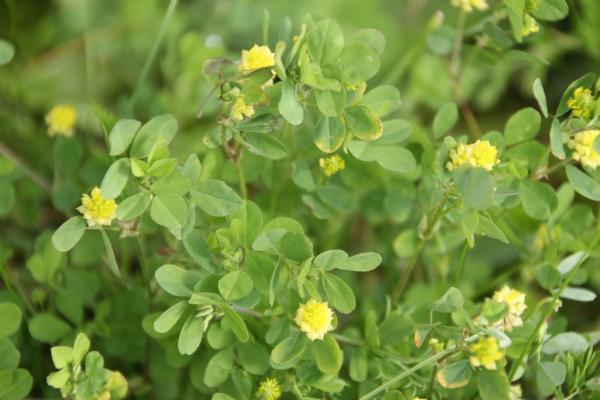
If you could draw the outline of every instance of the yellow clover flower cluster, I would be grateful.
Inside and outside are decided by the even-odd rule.
[[[69,137],[73,136],[75,126],[77,118],[77,113],[74,107],[67,105],[56,105],[45,115],[45,121],[48,126],[48,132],[49,136],[62,135]]]
[[[600,134],[600,130],[584,130],[575,134],[567,140],[568,147],[573,151],[572,158],[577,161],[583,166],[593,170],[597,168],[600,164],[600,154],[596,152],[593,146],[596,137]]]
[[[83,194],[81,201],[82,205],[77,209],[83,216],[87,220],[88,226],[105,225],[110,225],[116,215],[117,205],[114,199],[106,199],[102,196],[100,188],[94,187],[91,192],[91,195]]]
[[[500,349],[498,340],[494,337],[490,336],[488,337],[481,337],[474,343],[469,346],[469,349],[471,353],[469,360],[472,366],[477,367],[483,366],[485,368],[489,370],[496,370],[496,362],[504,358],[504,354]]]
[[[268,46],[259,46],[255,44],[250,50],[242,50],[241,58],[241,62],[239,68],[240,72],[251,72],[260,69],[275,66],[275,57],[274,53],[270,50]]]
[[[486,10],[488,7],[487,0],[451,0],[451,4],[456,7],[460,8],[466,12],[471,12],[476,9],[480,11]]]
[[[278,381],[274,378],[268,378],[262,381],[257,392],[257,396],[262,400],[278,400],[281,396],[282,392]]]
[[[504,285],[500,290],[495,292],[493,296],[493,300],[498,303],[506,303],[508,310],[508,314],[503,319],[498,322],[498,328],[507,331],[512,331],[513,327],[523,326],[522,315],[527,307],[525,303],[525,294],[509,287],[510,286]]]
[[[328,306],[327,302],[320,302],[314,299],[310,299],[307,303],[300,305],[298,309],[294,320],[302,332],[306,333],[306,334],[310,340],[318,339],[322,340],[327,332],[333,330],[332,322],[333,320],[333,312]]]
[[[575,89],[575,90],[571,98],[567,101],[567,105],[569,109],[571,109],[573,115],[580,118],[585,119],[589,119],[594,111],[596,102],[593,95],[592,91],[588,88],[583,87],[579,87]]]
[[[255,112],[253,105],[247,105],[244,100],[242,96],[240,96],[232,103],[230,114],[231,118],[237,121],[241,121],[246,117],[251,117]]]
[[[120,372],[116,371],[112,371],[109,377],[107,382],[99,395],[95,396],[93,400],[118,400],[123,399],[127,396],[128,388],[128,384],[126,379]]]
[[[338,172],[345,169],[345,162],[343,158],[337,154],[330,157],[324,158],[319,158],[319,165],[324,174],[328,177],[333,175]]]
[[[527,36],[533,33],[539,33],[540,27],[536,19],[532,15],[538,8],[539,0],[526,0],[525,7],[525,13],[523,18],[523,22],[522,35]]]
[[[497,148],[489,143],[487,140],[478,140],[474,143],[470,144],[465,144],[461,143],[449,152],[449,160],[446,165],[446,168],[450,171],[452,171],[463,165],[474,167],[484,168],[485,170],[490,171],[500,161],[497,159],[498,153]]]

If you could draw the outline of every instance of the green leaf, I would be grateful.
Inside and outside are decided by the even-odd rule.
[[[377,163],[382,167],[388,170],[401,173],[409,173],[415,170],[417,166],[416,161],[412,153],[408,150],[404,148],[395,146],[377,146],[375,150],[375,155]]]
[[[89,350],[91,345],[89,338],[83,333],[79,333],[76,337],[74,342],[73,349],[73,363],[80,364]]]
[[[533,82],[532,89],[533,93],[536,100],[537,101],[543,116],[548,119],[548,110],[546,96],[543,86],[539,78],[538,78]]]
[[[595,300],[597,296],[593,291],[583,288],[570,287],[566,287],[561,294],[560,297],[566,299],[583,302],[591,302]]]
[[[171,174],[174,170],[177,165],[177,160],[174,158],[164,158],[155,161],[151,164],[148,170],[147,174],[156,177],[165,177]]]
[[[12,335],[17,331],[21,323],[22,317],[22,313],[19,307],[13,303],[7,302],[2,302],[0,305],[0,338]]]
[[[165,333],[169,331],[179,320],[183,315],[187,307],[187,301],[180,301],[170,307],[159,316],[154,322],[153,326],[155,331],[161,333]]]
[[[457,311],[459,311],[463,308],[464,300],[462,293],[458,289],[454,287],[450,287],[444,294],[442,297],[431,304],[431,310],[442,313],[451,313]]]
[[[80,326],[83,318],[83,305],[82,300],[77,292],[73,289],[60,290],[55,299],[55,303],[58,311],[76,326]]]
[[[285,257],[300,262],[310,258],[313,254],[313,246],[309,239],[303,234],[291,232],[287,232],[277,244],[277,250]]]
[[[116,215],[117,219],[121,221],[129,221],[134,219],[138,217],[146,211],[152,199],[152,194],[149,192],[139,192],[127,198],[118,204]]]
[[[244,321],[238,313],[233,310],[227,305],[223,303],[222,308],[225,319],[228,321],[234,334],[240,342],[244,343],[249,340],[249,332],[247,327]]]
[[[382,257],[378,253],[370,252],[365,252],[350,257],[346,263],[342,263],[338,266],[335,267],[342,270],[360,272],[367,272],[373,270],[379,266],[382,261]]]
[[[105,248],[107,257],[109,269],[118,277],[120,277],[120,271],[116,259],[112,245],[107,233],[103,230],[100,231],[103,241]]]
[[[505,143],[507,146],[535,138],[539,131],[541,123],[541,115],[534,109],[529,107],[518,111],[510,117],[506,124],[504,132],[505,139]]]
[[[549,290],[555,287],[560,283],[561,279],[561,274],[558,269],[547,263],[542,263],[536,270],[536,278],[541,287],[545,289]]]
[[[16,369],[12,370],[6,370],[0,371],[0,383],[2,383],[0,394],[2,400],[19,400],[25,398],[31,391],[33,384],[33,379],[30,373],[24,369]]]
[[[563,332],[565,333],[560,333],[554,336],[545,342],[542,347],[542,352],[546,354],[560,354],[568,352],[576,354],[580,354],[588,350],[589,344],[585,337],[575,332]]]
[[[180,228],[184,226],[187,218],[187,207],[185,199],[179,195],[167,193],[162,193],[155,196],[152,200],[150,211],[151,218],[158,224],[170,228]]]
[[[191,186],[191,179],[176,170],[173,173],[167,176],[161,178],[156,181],[152,186],[152,192],[156,194],[169,193],[178,195],[183,196],[190,190]]]
[[[200,278],[199,271],[187,270],[172,264],[165,264],[156,270],[155,274],[155,278],[158,283],[165,291],[174,296],[181,297],[187,297],[191,295],[194,287]]]
[[[54,163],[57,173],[66,176],[72,176],[77,174],[82,155],[82,148],[80,144],[76,139],[63,136],[59,136],[54,143],[53,150]]]
[[[191,184],[195,184],[201,176],[202,170],[202,166],[196,154],[190,154],[187,159],[184,165],[179,167],[179,171],[190,180]]]
[[[280,113],[285,119],[288,122],[292,125],[298,125],[303,122],[304,114],[304,110],[297,97],[292,81],[289,79],[282,83],[282,89],[281,98],[279,102],[278,109]]]
[[[281,366],[286,367],[301,357],[307,345],[307,340],[302,332],[296,332],[279,342],[273,349],[271,353],[271,361],[277,366]]]
[[[564,383],[566,376],[566,368],[564,364],[552,361],[544,361],[536,365],[535,372],[537,387],[541,395],[545,397],[554,394],[557,387],[559,387]]]
[[[367,350],[366,348],[358,348],[351,353],[349,365],[349,374],[352,380],[359,382],[364,382],[368,376],[369,362]]]
[[[462,360],[446,364],[438,371],[436,377],[441,386],[447,389],[454,389],[462,387],[468,384],[472,375],[472,370],[468,360]]]
[[[560,122],[558,118],[554,118],[551,125],[550,134],[550,141],[552,154],[559,159],[563,160],[567,157],[564,149],[563,140]]]
[[[63,337],[69,332],[71,331],[71,327],[60,319],[49,313],[41,313],[34,315],[28,324],[29,331],[33,338],[44,343],[52,343],[56,342]]]
[[[326,294],[328,302],[335,308],[346,315],[350,313],[356,308],[356,300],[352,290],[343,280],[332,274],[325,272],[322,276],[322,284]]]
[[[389,85],[382,85],[376,87],[368,92],[362,99],[362,103],[368,106],[377,116],[381,118],[399,109],[401,104],[401,98],[400,93],[396,87]]]
[[[315,24],[310,30],[307,36],[308,49],[313,60],[321,65],[325,65],[335,61],[342,51],[344,47],[344,36],[337,22],[331,19],[323,19]]]
[[[204,383],[209,387],[215,387],[227,381],[230,373],[233,367],[234,357],[233,347],[228,347],[216,353],[209,361],[206,367],[204,378]]]
[[[479,394],[483,400],[511,400],[510,391],[510,384],[504,370],[495,370],[479,369],[477,384],[479,390]]]
[[[458,109],[455,103],[450,102],[443,105],[438,111],[435,115],[432,128],[433,129],[434,137],[438,138],[442,136],[450,130],[458,121]]]
[[[380,138],[383,132],[383,124],[379,118],[368,106],[360,104],[348,107],[344,112],[346,122],[349,132],[361,140],[370,141]]]
[[[375,75],[380,70],[380,61],[379,56],[375,50],[363,44],[355,42],[349,42],[344,48],[337,61],[337,67],[340,77],[345,83],[356,84],[366,81]]]
[[[273,160],[278,160],[287,156],[287,150],[284,144],[277,140],[273,135],[259,132],[251,132],[246,135],[243,143],[249,151],[260,156]]]
[[[132,142],[137,132],[141,125],[141,122],[131,119],[124,119],[116,122],[109,135],[109,155],[114,156],[120,155],[126,151]]]
[[[386,45],[386,41],[385,37],[383,33],[375,29],[371,28],[365,28],[357,31],[352,37],[350,41],[354,43],[359,43],[373,50],[376,54],[381,55],[383,54]]]
[[[0,39],[0,66],[1,66],[10,62],[14,55],[14,46],[6,40]]]
[[[557,269],[563,276],[567,274],[586,259],[589,255],[584,251],[580,251],[566,257],[561,261],[557,267]]]
[[[4,338],[0,338],[0,370],[7,369],[14,369],[18,366],[20,359],[20,354],[16,347],[12,343],[9,339]]]
[[[190,193],[193,201],[200,209],[209,215],[219,217],[230,215],[240,209],[242,205],[242,200],[233,189],[226,185],[223,181],[217,180],[205,180],[194,185]]]
[[[232,301],[238,300],[249,295],[252,291],[254,286],[252,279],[245,271],[232,271],[221,278],[218,282],[219,293],[227,300]]]
[[[329,374],[333,375],[339,372],[343,363],[343,354],[335,338],[331,335],[325,335],[324,340],[316,340],[312,342],[312,346],[313,352],[318,369],[325,374]]]
[[[187,319],[183,326],[178,339],[178,349],[180,354],[185,355],[191,355],[197,350],[201,343],[204,332],[204,322],[203,318],[199,317],[192,313]]]
[[[61,369],[73,362],[73,350],[71,347],[63,346],[55,346],[51,348],[51,357],[54,365],[56,369]]]
[[[122,158],[112,163],[105,174],[100,187],[102,196],[107,199],[113,199],[120,195],[128,181],[130,172],[130,164],[128,158]]]
[[[339,149],[343,143],[345,138],[345,127],[342,121],[338,118],[323,117],[319,121],[315,129],[315,133],[314,144],[322,151],[328,153],[332,153]]]
[[[502,231],[491,219],[484,215],[480,214],[479,217],[479,223],[477,229],[477,233],[485,235],[503,242],[508,244],[509,242],[505,235]]]
[[[79,216],[75,216],[66,221],[56,230],[52,236],[52,243],[57,250],[61,252],[66,252],[72,249],[79,241],[85,232],[87,226],[84,219]]]
[[[236,346],[241,365],[243,365],[245,370],[251,374],[262,376],[270,369],[269,358],[269,354],[264,346],[257,342],[248,342],[246,343],[238,343]]]
[[[503,0],[503,3],[506,5],[510,24],[512,29],[513,35],[518,42],[521,42],[523,35],[523,24],[525,5],[525,0]]]
[[[346,101],[346,91],[344,90],[337,91],[327,90],[315,90],[315,97],[317,106],[322,113],[326,116],[331,117],[335,117],[342,113],[345,107]]]
[[[313,260],[313,264],[317,267],[322,269],[326,271],[332,270],[336,268],[341,268],[347,261],[349,259],[348,255],[345,251],[336,249],[326,251],[320,254]]]
[[[539,1],[536,9],[533,14],[537,19],[549,21],[556,21],[565,18],[569,12],[569,8],[568,4],[566,0],[543,0]]]
[[[583,172],[579,169],[573,166],[569,165],[566,168],[567,178],[572,185],[576,192],[585,197],[592,200],[596,201],[600,201],[600,183],[595,180],[587,174]]]
[[[549,219],[553,211],[556,207],[558,203],[558,199],[556,194],[551,186],[545,183],[538,181],[532,181],[526,180],[519,183],[520,199],[525,213],[532,218],[542,221]]]
[[[134,139],[132,147],[130,152],[131,156],[139,159],[146,158],[157,141],[162,138],[162,140],[166,145],[172,140],[176,133],[177,129],[177,120],[170,114],[165,114],[153,118],[141,127]]]
[[[478,210],[485,210],[493,205],[495,184],[493,178],[486,170],[479,168],[462,167],[456,170],[453,174],[457,189],[462,196],[465,204],[469,207]]]

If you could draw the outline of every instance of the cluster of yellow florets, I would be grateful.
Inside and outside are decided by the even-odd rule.
[[[262,381],[257,392],[257,396],[262,400],[278,400],[281,396],[282,393],[281,388],[277,379],[272,378],[268,378]]]
[[[508,314],[503,319],[498,322],[498,327],[503,330],[508,331],[512,331],[513,327],[519,326],[523,326],[522,315],[527,307],[525,303],[525,294],[509,287],[505,285],[500,290],[495,292],[493,296],[493,300],[498,303],[506,303],[508,310]]]
[[[575,88],[575,90],[571,98],[568,100],[567,105],[571,111],[574,116],[584,119],[589,119],[594,111],[596,103],[596,101],[591,90],[587,88],[581,87]]]
[[[533,33],[535,33],[539,32],[540,28],[539,24],[535,18],[531,15],[529,14],[525,14],[523,20],[522,36],[527,36]]]
[[[240,96],[232,103],[230,114],[231,118],[237,121],[241,121],[246,117],[250,117],[254,115],[255,111],[252,105],[247,105],[244,100],[242,96]]]
[[[483,366],[485,368],[489,370],[496,370],[496,362],[504,358],[504,354],[500,349],[498,340],[494,337],[490,336],[488,337],[480,337],[477,342],[473,343],[469,347],[471,354],[469,360],[472,366],[477,367]]]
[[[462,8],[466,12],[471,12],[476,9],[480,11],[486,10],[488,7],[487,0],[451,0],[451,3],[453,6]]]
[[[77,114],[75,108],[69,105],[55,105],[48,113],[45,117],[46,124],[48,125],[48,132],[49,136],[62,135],[69,137],[73,136],[75,124],[76,124]]]
[[[568,147],[573,151],[572,158],[577,161],[583,166],[595,170],[600,164],[600,154],[596,152],[593,146],[596,137],[600,134],[600,130],[585,130],[575,134],[567,140]]]
[[[128,390],[128,384],[126,379],[120,372],[116,371],[112,371],[110,374],[107,382],[99,395],[95,396],[93,400],[118,400],[123,399],[126,397]]]
[[[77,210],[82,213],[88,224],[88,226],[105,225],[110,225],[116,215],[117,205],[114,199],[106,199],[102,196],[100,188],[96,187],[91,192],[91,196],[87,194],[83,194],[81,201],[82,201],[82,205]]]
[[[310,299],[307,303],[300,305],[298,309],[294,320],[303,332],[305,332],[310,340],[323,339],[325,334],[333,329],[332,323],[333,319],[333,312],[328,306],[327,302],[320,302],[314,299]]]
[[[260,69],[275,66],[275,55],[271,51],[268,46],[259,46],[255,44],[250,50],[242,50],[241,59],[239,70],[243,72],[251,72]]]
[[[486,140],[478,140],[474,143],[470,144],[465,144],[461,143],[449,152],[449,160],[446,165],[446,166],[449,171],[453,171],[460,166],[465,165],[482,168],[489,171],[500,161],[497,158],[498,153],[496,147],[490,144],[490,142]]]
[[[319,158],[319,165],[324,174],[329,177],[342,170],[345,169],[345,163],[344,159],[340,156],[336,154],[330,157],[324,158]]]

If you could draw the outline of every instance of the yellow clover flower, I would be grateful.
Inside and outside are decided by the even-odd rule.
[[[128,388],[128,383],[125,377],[118,371],[112,371],[106,384],[104,390],[109,391],[111,399],[122,399],[127,396]]]
[[[577,161],[583,166],[593,170],[597,168],[600,164],[600,154],[596,152],[593,146],[596,137],[600,134],[600,130],[585,130],[577,133],[567,140],[567,145],[573,151],[572,158]]]
[[[277,379],[272,378],[268,378],[262,381],[257,392],[258,397],[263,400],[278,400],[281,396],[282,393],[281,388]]]
[[[69,137],[73,136],[74,128],[76,123],[77,115],[75,108],[69,105],[55,105],[48,113],[45,117],[45,121],[48,126],[48,132],[49,136],[62,135]]]
[[[539,32],[540,28],[540,27],[537,21],[534,17],[529,14],[524,14],[522,33],[523,36],[527,36],[533,33],[535,33]]]
[[[100,188],[94,187],[91,192],[91,196],[87,194],[83,194],[81,201],[82,201],[82,205],[76,209],[83,214],[83,217],[87,220],[88,226],[105,225],[110,225],[116,215],[117,205],[114,199],[106,199],[102,196]]]
[[[324,158],[319,158],[319,165],[324,174],[328,177],[333,175],[341,170],[345,169],[345,162],[343,158],[342,158],[337,154],[330,157]]]
[[[259,46],[255,44],[250,50],[242,50],[241,59],[241,63],[238,69],[243,72],[251,72],[260,69],[275,66],[275,55],[271,51],[268,46]]]
[[[332,323],[333,317],[333,312],[328,306],[327,302],[319,302],[315,299],[311,299],[305,304],[301,304],[298,309],[294,320],[303,332],[305,332],[310,340],[323,339],[325,334],[333,329]]]
[[[239,96],[234,102],[231,107],[230,115],[233,120],[240,121],[247,117],[251,117],[255,112],[253,106],[246,104],[242,96]]]
[[[460,166],[465,164],[474,167],[479,167],[489,171],[500,161],[497,159],[498,153],[497,148],[489,143],[487,140],[478,140],[474,143],[470,144],[465,144],[461,143],[449,152],[449,160],[446,166],[449,171],[453,171]]]
[[[525,294],[509,287],[510,286],[504,285],[500,290],[495,292],[493,296],[493,301],[500,303],[506,303],[508,310],[508,314],[501,320],[497,323],[499,328],[508,331],[512,331],[512,328],[516,326],[522,326],[523,322],[521,317],[527,307],[525,303]]]
[[[485,368],[489,370],[496,370],[496,361],[500,360],[504,357],[504,353],[499,348],[499,341],[494,337],[489,337],[480,337],[477,342],[473,343],[469,347],[471,354],[469,360],[472,366],[477,367],[483,366]]]
[[[482,11],[488,8],[487,0],[451,0],[451,4],[456,7],[462,8],[466,12],[471,12],[475,9]]]
[[[522,400],[522,395],[523,397],[521,385],[516,384],[518,385],[511,385],[510,388],[509,397],[510,395],[510,400]]]
[[[571,98],[567,102],[568,108],[572,110],[572,114],[577,117],[584,119],[589,119],[593,112],[595,107],[595,100],[592,92],[590,89],[582,87],[578,87],[574,92]]]

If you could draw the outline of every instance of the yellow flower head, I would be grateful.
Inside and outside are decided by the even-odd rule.
[[[522,400],[522,390],[521,386],[517,384],[518,385],[511,385],[509,394],[510,396],[510,400]]]
[[[48,126],[48,133],[50,136],[54,136],[58,134],[70,137],[73,136],[73,132],[77,117],[77,113],[74,107],[67,105],[55,105],[48,113],[45,117],[45,121]]]
[[[453,6],[462,8],[466,12],[471,12],[475,9],[482,11],[488,8],[487,0],[451,0],[451,3]]]
[[[572,114],[577,117],[584,119],[589,119],[593,112],[595,107],[596,102],[593,95],[592,91],[590,89],[582,87],[578,87],[574,92],[572,97],[568,100],[567,105],[572,111]]]
[[[110,225],[116,214],[117,205],[114,199],[105,199],[102,195],[100,189],[95,186],[91,192],[91,196],[87,194],[83,194],[81,201],[82,201],[82,205],[77,210],[82,213],[89,226],[102,225]]]
[[[594,150],[593,145],[596,138],[600,133],[600,130],[585,130],[577,133],[567,140],[567,145],[573,151],[572,158],[577,161],[583,166],[595,170],[600,164],[600,154]]]
[[[231,107],[230,114],[231,118],[237,121],[241,121],[246,117],[251,117],[255,112],[253,106],[246,104],[242,96],[239,96],[234,102]]]
[[[126,379],[120,372],[116,371],[112,371],[107,382],[104,387],[104,390],[110,393],[110,399],[122,399],[126,397],[128,390],[128,383]]]
[[[496,361],[503,359],[504,353],[499,348],[499,341],[494,337],[490,336],[488,337],[480,337],[477,342],[470,345],[469,349],[471,353],[469,360],[472,366],[477,367],[482,366],[489,370],[496,370]]]
[[[537,21],[534,17],[529,14],[525,14],[523,20],[522,36],[527,36],[533,33],[535,33],[539,32],[540,28],[540,27]]]
[[[333,317],[333,312],[328,306],[327,302],[319,302],[314,299],[310,299],[306,304],[301,304],[298,309],[295,318],[296,324],[300,327],[301,331],[305,332],[310,340],[323,339],[325,334],[333,329],[332,323]]]
[[[506,303],[508,310],[508,314],[503,319],[499,321],[498,326],[500,328],[507,331],[512,331],[512,328],[516,326],[522,326],[523,322],[521,317],[527,307],[525,303],[525,294],[509,287],[506,285],[499,290],[495,292],[493,296],[493,300],[498,303]]]
[[[486,140],[477,140],[475,143],[469,144],[460,143],[456,148],[450,150],[449,156],[449,160],[446,166],[449,171],[452,171],[464,164],[474,167],[479,167],[489,171],[500,161],[497,158],[498,153],[496,147],[490,144],[490,142]]]
[[[259,46],[255,44],[250,50],[242,50],[241,59],[241,63],[238,69],[243,72],[251,72],[260,69],[275,66],[275,55],[271,51],[268,46]]]
[[[324,158],[319,158],[319,165],[324,174],[328,177],[333,175],[341,170],[345,169],[345,162],[343,158],[342,158],[337,154],[330,157]]]
[[[272,378],[268,378],[262,381],[257,392],[258,397],[263,400],[278,400],[281,396],[282,393],[281,388],[277,379]]]

